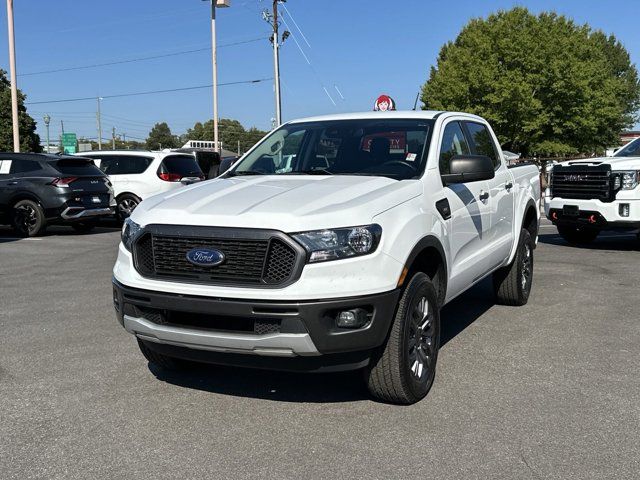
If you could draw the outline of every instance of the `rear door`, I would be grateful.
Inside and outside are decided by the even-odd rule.
[[[490,230],[488,236],[488,254],[491,261],[491,269],[501,265],[509,257],[513,243],[514,202],[512,176],[501,157],[493,135],[488,126],[479,122],[466,121],[464,124],[468,133],[472,150],[475,154],[488,156],[492,160],[495,170],[495,177],[488,182],[490,197],[489,203],[490,211]]]
[[[451,216],[449,220],[450,236],[451,275],[449,283],[449,296],[456,296],[488,272],[487,252],[489,247],[488,236],[490,227],[489,186],[486,181],[464,183],[447,185],[443,190],[449,204]],[[449,173],[449,160],[456,155],[468,155],[472,153],[468,138],[465,134],[461,122],[455,120],[445,124],[439,151],[439,166],[441,175]]]

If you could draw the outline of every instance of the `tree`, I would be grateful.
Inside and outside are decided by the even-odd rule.
[[[161,123],[156,123],[150,132],[146,141],[146,147],[149,149],[154,149],[175,148],[179,146],[177,137],[171,133],[171,131],[166,121]]]
[[[219,138],[224,148],[236,152],[239,140],[241,152],[245,152],[250,148],[267,133],[254,127],[247,130],[244,127],[239,121],[231,119],[220,119],[219,124]],[[214,141],[214,131],[213,120],[209,120],[204,123],[198,122],[196,123],[193,128],[188,130],[184,137],[190,140],[201,140]]]
[[[13,151],[13,138],[12,117],[11,94],[11,85],[4,70],[0,69],[0,151]],[[24,104],[26,96],[18,89],[18,114],[20,141],[20,150],[26,152],[38,152],[42,151],[40,144],[40,137],[35,133],[36,127],[36,123],[32,117],[27,114]]]
[[[637,70],[630,60],[629,54],[616,38],[591,29],[588,25],[578,25],[566,17],[552,13],[531,14],[526,8],[519,7],[491,15],[485,19],[472,19],[462,30],[455,40],[444,45],[422,91],[421,100],[428,109],[467,111],[480,115],[490,121],[501,143],[508,149],[528,155],[571,155],[579,153],[592,153],[618,143],[620,131],[633,125],[640,102],[640,87]]]

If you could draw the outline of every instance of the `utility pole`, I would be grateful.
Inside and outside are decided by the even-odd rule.
[[[61,128],[61,133],[59,141],[59,151],[63,153],[64,153],[63,141],[62,140],[64,133],[64,124],[63,120],[60,120]]]
[[[49,127],[51,118],[49,114],[45,114],[43,118],[46,128],[46,141],[47,153],[50,153],[50,146]]]
[[[128,150],[129,148],[126,143],[126,133],[123,132],[122,135],[124,147],[125,146]]]
[[[102,98],[98,96],[97,99],[97,111],[96,115],[97,119],[98,139],[98,149],[102,151],[102,135],[101,114],[101,105],[100,103]]]
[[[211,6],[211,30],[212,52],[212,63],[213,97],[213,110],[214,132],[214,148],[217,153],[219,151],[218,135],[219,137],[218,122],[219,118],[218,111],[218,90],[217,67],[217,50],[216,27],[216,7],[230,7],[230,0],[210,0]]]
[[[115,127],[112,127],[112,150],[115,150],[116,148],[116,143],[115,145],[116,139],[116,135],[115,131],[116,131]]]
[[[240,144],[240,140],[238,140],[237,143],[237,153],[239,157],[240,155],[241,148]]]
[[[13,0],[7,0],[7,13],[8,31],[9,53],[11,88],[12,118],[13,141],[14,145],[14,152],[20,152],[18,105],[16,66],[14,26]]]
[[[278,3],[284,2],[287,0],[273,0],[272,7],[272,12],[266,11],[268,10],[263,11],[263,19],[269,23],[272,27],[273,33],[270,39],[273,45],[274,65],[274,80],[275,102],[275,124],[276,128],[282,124],[281,103],[280,73],[279,62],[279,49],[280,45],[278,11]],[[291,34],[287,31],[285,31],[282,36],[282,43]]]

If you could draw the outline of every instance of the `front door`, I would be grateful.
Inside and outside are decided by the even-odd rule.
[[[489,262],[487,258],[488,242],[488,234],[491,226],[490,215],[490,202],[489,185],[487,181],[465,183],[446,185],[443,191],[450,207],[451,216],[449,220],[450,256],[450,276],[447,295],[448,299],[456,296],[485,275],[489,268]],[[456,155],[470,155],[471,151],[468,140],[459,121],[451,121],[445,126],[439,152],[439,166],[441,174],[449,173],[449,160]]]

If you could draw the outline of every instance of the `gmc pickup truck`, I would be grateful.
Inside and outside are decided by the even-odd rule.
[[[637,230],[640,226],[640,139],[636,139],[619,150],[611,157],[571,161],[555,164],[551,167],[544,205],[546,217],[557,226],[559,234],[571,244],[587,244],[595,240],[602,230]]]
[[[483,118],[463,113],[424,111],[393,111],[324,116],[291,121],[266,136],[220,177],[144,200],[122,227],[122,240],[113,273],[113,298],[118,320],[135,337],[146,360],[163,368],[185,368],[193,361],[272,369],[319,371],[361,369],[371,394],[392,403],[414,403],[426,395],[434,381],[440,336],[440,307],[491,274],[498,303],[518,306],[527,303],[533,279],[533,252],[536,244],[539,219],[540,180],[536,166],[507,167],[494,132]]]

